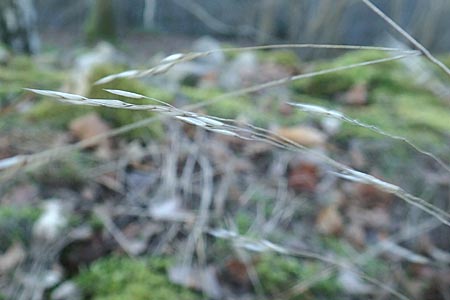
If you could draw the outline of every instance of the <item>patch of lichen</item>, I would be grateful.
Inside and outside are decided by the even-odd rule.
[[[66,77],[66,73],[55,68],[48,64],[44,65],[36,62],[34,58],[26,56],[18,55],[12,57],[7,63],[6,65],[0,65],[0,93],[0,108],[4,107],[13,103],[21,98],[26,92],[22,88],[53,89],[58,88],[64,81]]]
[[[350,69],[295,81],[291,85],[292,90],[296,93],[307,94],[311,96],[324,97],[322,98],[332,99],[359,84],[365,84],[369,92],[374,89],[381,86],[391,89],[393,91],[399,91],[407,87],[412,88],[408,75],[403,70],[402,66],[398,62],[393,61],[358,67]],[[317,62],[315,66],[315,71],[323,70],[346,66],[367,61],[390,57],[387,54],[379,51],[354,51],[330,61]]]
[[[189,290],[171,283],[166,275],[166,269],[170,263],[167,258],[154,257],[148,259],[111,256],[101,259],[95,262],[88,268],[84,270],[77,276],[76,281],[79,286],[86,297],[93,300],[113,300],[117,299],[152,300],[167,300],[178,299],[182,300],[199,299],[200,295]]]
[[[294,285],[300,281],[309,279],[317,276],[322,269],[321,264],[314,262],[300,260],[292,257],[272,254],[265,254],[260,257],[256,266],[256,271],[258,275],[263,291],[269,295],[277,296],[281,295]],[[317,299],[317,297],[335,297],[340,294],[341,289],[334,275],[319,282],[311,288],[308,292],[298,296],[289,297],[289,299]]]

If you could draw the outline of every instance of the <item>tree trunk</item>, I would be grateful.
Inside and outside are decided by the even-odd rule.
[[[0,41],[12,49],[12,51],[20,53],[33,54],[37,52],[39,47],[39,40],[36,29],[36,14],[32,0],[0,0]]]
[[[273,0],[264,0],[260,7],[258,27],[258,33],[256,39],[258,44],[262,44],[270,42],[271,37],[273,37],[275,33],[276,24],[277,6],[277,2]]]
[[[116,28],[116,23],[113,4],[113,0],[95,0],[93,1],[89,17],[87,21],[86,28],[86,36],[88,44],[93,44],[99,41],[104,41],[115,42],[117,37]]]

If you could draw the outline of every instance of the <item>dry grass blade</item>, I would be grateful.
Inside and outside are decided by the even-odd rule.
[[[360,0],[365,4],[374,12],[382,18],[386,22],[404,37],[409,41],[426,56],[429,60],[435,64],[450,76],[450,69],[444,64],[431,54],[431,52],[419,42],[408,33],[394,21],[390,18],[382,11],[369,0]]]
[[[183,54],[181,53],[173,54],[163,59],[155,66],[149,69],[143,70],[130,70],[115,74],[109,75],[100,79],[93,84],[98,85],[107,83],[119,78],[138,78],[146,76],[152,76],[165,73],[177,64],[189,61],[218,52],[238,52],[271,49],[294,48],[302,49],[301,48],[329,49],[344,50],[372,50],[390,52],[399,52],[408,55],[414,54],[416,55],[421,52],[413,50],[406,50],[397,48],[381,47],[369,46],[347,45],[315,44],[282,44],[278,45],[270,45],[246,47],[234,48],[223,48],[202,52],[194,52]]]
[[[198,104],[198,108],[199,107],[212,104],[225,98],[233,97],[251,93],[259,91],[264,89],[278,86],[292,82],[298,80],[304,79],[336,72],[338,72],[356,68],[391,61],[407,58],[413,56],[417,56],[421,54],[418,52],[409,53],[398,55],[392,57],[384,58],[357,63],[313,72],[301,74],[280,79],[238,90],[228,93],[222,95],[205,102]]]
[[[192,60],[196,58],[204,56],[209,54],[207,52],[201,53],[192,52],[192,53],[183,54],[179,53],[170,55],[162,60],[155,66],[149,69],[145,70],[130,70],[115,74],[109,75],[100,79],[94,83],[95,85],[104,84],[119,78],[138,78],[146,76],[155,75],[161,74],[166,72],[174,66],[179,63]]]
[[[27,90],[34,93],[49,97],[55,98],[59,98],[69,100],[79,101],[86,100],[87,98],[83,96],[79,95],[61,92],[48,90],[41,90],[28,88],[24,88],[24,90]]]
[[[408,193],[398,186],[386,182],[365,173],[357,171],[326,156],[316,152],[290,140],[281,137],[267,130],[248,124],[246,128],[240,123],[236,126],[222,122],[211,116],[204,116],[191,112],[171,107],[152,105],[138,105],[118,100],[110,99],[86,99],[82,101],[78,101],[78,104],[95,106],[99,105],[113,108],[117,108],[133,110],[147,110],[160,113],[185,122],[220,134],[227,135],[247,140],[259,141],[271,144],[278,147],[289,150],[306,152],[319,158],[331,166],[340,171],[339,176],[348,180],[365,183],[373,186],[388,193],[393,194],[433,216],[440,220],[443,223],[450,226],[450,214],[436,207],[424,200]],[[77,105],[76,101],[64,99],[56,99],[60,101],[68,101]],[[58,95],[47,91],[42,92],[52,95]],[[34,90],[38,93],[42,93],[41,90]],[[212,120],[208,123],[203,120]],[[237,122],[230,119],[230,122]]]
[[[342,261],[312,252],[308,251],[303,251],[291,249],[274,243],[265,239],[256,239],[240,235],[239,233],[220,228],[222,229],[211,229],[207,232],[214,237],[232,241],[234,245],[254,252],[274,252],[280,254],[309,259],[318,260],[329,264],[333,267],[337,267],[350,270],[362,278],[388,292],[398,298],[404,300],[410,299],[409,298],[376,279],[368,275],[361,271],[349,261]],[[327,269],[325,276],[329,276],[334,269]]]
[[[333,118],[367,129],[379,134],[393,139],[402,141],[410,146],[420,153],[425,155],[431,158],[436,162],[448,172],[450,173],[450,167],[444,162],[434,154],[423,149],[404,137],[399,136],[388,133],[381,129],[373,125],[366,124],[356,119],[350,118],[337,111],[331,110],[320,106],[307,104],[297,103],[289,103],[288,104],[298,108],[303,111],[307,113],[311,113]]]

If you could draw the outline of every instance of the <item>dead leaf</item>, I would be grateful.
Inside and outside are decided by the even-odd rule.
[[[353,105],[364,105],[368,103],[368,92],[367,85],[365,84],[357,84],[352,87],[345,93],[341,96],[340,100],[346,104]]]
[[[81,140],[85,140],[93,137],[97,135],[105,133],[109,131],[110,127],[99,117],[97,113],[92,113],[85,115],[75,119],[71,122],[69,126],[70,130],[73,135]]]
[[[363,227],[360,223],[354,222],[353,223],[349,225],[346,229],[346,233],[345,234],[347,239],[355,246],[359,248],[364,248],[366,243],[365,232]]]
[[[319,169],[317,165],[312,163],[306,162],[302,162],[293,167],[289,172],[288,185],[295,190],[301,192],[314,192],[319,181]]]
[[[245,263],[235,258],[232,258],[226,262],[224,271],[223,271],[227,281],[231,282],[231,283],[240,287],[247,287],[251,285],[250,279],[248,273],[247,267]]]
[[[387,210],[392,202],[393,198],[392,194],[387,193],[372,185],[360,183],[351,183],[345,186],[347,192],[349,197],[358,207],[371,208],[379,207]]]
[[[274,132],[284,138],[292,141],[304,146],[312,147],[325,145],[326,139],[326,135],[318,129],[312,127],[304,126],[298,126],[294,127],[288,127],[280,128]]]
[[[86,140],[94,137],[99,135],[107,133],[110,129],[109,125],[103,120],[99,117],[97,113],[91,113],[75,119],[69,124],[70,131],[74,136],[80,140]],[[87,147],[97,147],[97,153],[98,157],[108,159],[111,157],[111,147],[109,139],[101,139],[103,140],[90,143]]]
[[[32,184],[22,184],[16,187],[15,187],[8,193],[2,198],[0,198],[0,202],[4,205],[28,205],[35,202],[39,199],[37,197],[39,193],[37,186]]]
[[[339,272],[338,278],[338,282],[347,293],[354,295],[359,295],[371,293],[373,290],[371,286],[364,282],[362,278],[356,273],[346,268],[342,268]]]
[[[118,177],[114,174],[110,173],[106,173],[99,176],[95,178],[95,181],[99,183],[113,191],[117,192],[118,193],[123,193],[124,191],[124,187],[122,182],[115,177]]]
[[[6,274],[9,270],[10,271],[16,267],[19,263],[23,261],[26,256],[26,253],[23,247],[20,243],[16,242],[7,249],[7,250],[4,254],[0,255],[0,275]]]
[[[343,226],[343,222],[341,214],[338,210],[337,205],[333,204],[328,206],[321,209],[316,220],[316,227],[318,231],[322,234],[329,235],[338,235],[341,233]]]
[[[180,204],[180,200],[175,198],[171,199],[167,199],[166,201],[155,204],[151,206],[150,210],[150,214],[153,218],[158,220],[173,221],[178,221],[190,223],[193,223],[195,219],[195,215],[191,212],[182,208]]]
[[[219,299],[222,295],[222,291],[216,275],[215,267],[207,267],[203,269],[188,266],[178,265],[179,266],[174,266],[169,269],[168,273],[170,281],[176,284],[186,287],[202,291],[206,295],[214,299]]]

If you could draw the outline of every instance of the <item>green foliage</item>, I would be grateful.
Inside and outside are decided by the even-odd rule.
[[[303,280],[309,280],[318,274],[322,269],[321,264],[314,262],[302,261],[296,258],[271,254],[263,254],[256,266],[256,270],[258,274],[263,290],[270,295],[276,295],[284,292],[295,284]],[[317,284],[311,288],[311,293],[318,297],[323,296],[333,297],[340,293],[340,287],[335,277],[334,276],[317,283]],[[291,299],[310,299],[307,294],[302,296],[302,298],[295,297]],[[315,296],[313,299],[317,299]]]
[[[86,296],[93,300],[116,300],[122,299],[145,300],[167,300],[178,299],[182,300],[199,299],[199,295],[185,288],[170,283],[165,274],[165,270],[169,264],[168,260],[164,258],[136,259],[125,257],[109,256],[95,262],[87,269],[84,270],[77,276],[76,281]]]
[[[115,18],[114,13],[113,4],[112,0],[96,0],[92,7],[90,12],[89,17],[85,26],[86,38],[87,42],[90,44],[103,40],[111,42],[115,42],[116,38]]]
[[[0,206],[0,252],[4,252],[14,241],[19,241],[23,243],[26,243],[30,241],[32,227],[34,223],[38,218],[41,212],[41,210],[35,207],[27,207],[5,206]]]

